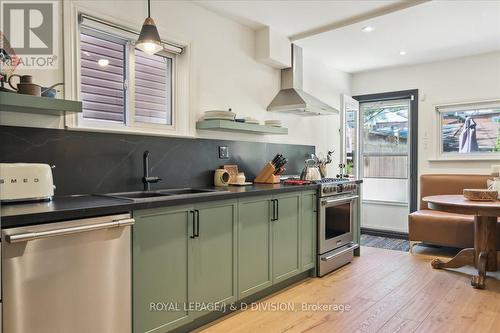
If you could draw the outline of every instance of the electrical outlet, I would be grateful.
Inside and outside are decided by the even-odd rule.
[[[226,146],[219,146],[219,159],[229,159],[229,148]]]

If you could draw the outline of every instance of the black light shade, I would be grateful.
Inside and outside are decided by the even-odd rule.
[[[136,48],[137,48],[146,53],[151,55],[156,53],[162,50],[163,48],[159,34],[156,26],[154,20],[150,16],[150,0],[148,0],[148,16],[145,20],[142,27],[139,37],[136,44]]]

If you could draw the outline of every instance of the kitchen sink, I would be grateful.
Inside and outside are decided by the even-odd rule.
[[[212,189],[203,189],[187,188],[183,188],[181,189],[176,189],[162,190],[156,191],[156,193],[170,195],[175,195],[194,194],[204,193],[217,192],[221,192],[220,190]]]
[[[190,196],[207,195],[227,193],[227,190],[208,189],[186,188],[182,188],[178,189],[170,189],[150,191],[141,191],[125,192],[108,194],[104,194],[104,196],[112,197],[116,198],[133,200],[137,202],[152,201],[163,200],[169,198],[173,198],[181,196],[186,197]]]
[[[164,197],[170,195],[168,194],[163,194],[155,192],[148,192],[140,191],[138,192],[132,192],[124,193],[112,194],[109,196],[121,197],[131,199],[142,199],[147,198]]]

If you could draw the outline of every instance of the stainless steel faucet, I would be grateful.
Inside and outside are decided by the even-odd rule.
[[[150,191],[151,189],[151,183],[156,183],[162,180],[160,177],[154,176],[149,176],[149,158],[150,152],[148,151],[144,151],[143,158],[143,176],[142,180],[144,185],[144,191]]]

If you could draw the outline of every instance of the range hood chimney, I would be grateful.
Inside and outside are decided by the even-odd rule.
[[[339,111],[311,95],[303,91],[303,63],[302,48],[292,43],[292,68],[281,69],[281,89],[276,96],[267,107],[267,111],[275,111],[284,112],[307,116],[326,115],[338,114]]]

